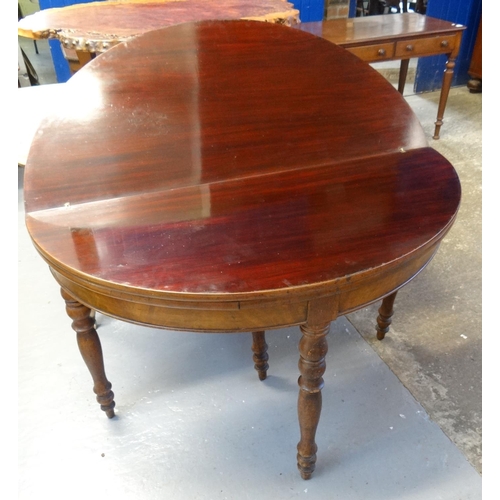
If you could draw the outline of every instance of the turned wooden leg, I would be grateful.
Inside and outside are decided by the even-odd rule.
[[[109,418],[114,417],[114,395],[111,389],[111,384],[107,379],[105,374],[101,344],[95,328],[95,322],[91,315],[91,310],[77,301],[65,290],[61,288],[61,294],[66,303],[66,312],[73,321],[72,326],[77,335],[77,341],[80,352],[91,374],[94,384],[94,392],[97,396],[97,400],[103,410]]]
[[[324,384],[323,375],[326,367],[325,358],[328,349],[326,337],[330,328],[330,323],[320,327],[311,327],[307,325],[301,326],[302,337],[299,346],[300,359],[299,366],[300,376],[298,380],[299,387],[298,414],[301,438],[297,446],[297,466],[303,479],[309,479],[315,468],[317,447],[315,437],[321,411],[322,401],[321,390]]]
[[[444,73],[442,86],[438,108],[437,119],[435,123],[435,130],[434,134],[433,139],[439,139],[440,129],[443,123],[443,118],[446,105],[451,85],[455,64],[455,59],[450,57],[446,64],[446,68]]]
[[[393,307],[394,303],[397,293],[397,291],[383,299],[382,304],[378,311],[377,324],[376,328],[377,332],[377,340],[383,340],[386,334],[389,330],[390,326],[392,322],[392,317],[394,312]]]
[[[268,362],[269,357],[267,353],[268,346],[265,340],[265,331],[258,331],[256,332],[252,332],[253,342],[252,341],[253,360],[255,364],[254,366],[258,374],[260,380],[265,380],[267,377],[267,371],[269,367]]]

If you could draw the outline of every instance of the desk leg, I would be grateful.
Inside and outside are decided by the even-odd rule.
[[[254,352],[253,358],[255,365],[254,364],[255,369],[258,373],[260,380],[265,380],[267,377],[267,371],[269,367],[268,362],[269,357],[267,353],[268,346],[265,340],[265,331],[258,331],[256,332],[252,332],[253,339],[252,348],[253,354]]]
[[[321,390],[324,384],[322,376],[326,368],[325,357],[328,349],[326,337],[330,328],[330,323],[321,327],[313,327],[306,325],[301,326],[302,336],[299,346],[300,357],[299,362],[299,368],[301,375],[298,380],[299,388],[298,413],[301,438],[298,444],[297,464],[302,478],[309,479],[315,469],[317,446],[315,442],[315,437],[321,411],[322,401]]]
[[[61,288],[61,294],[66,303],[66,310],[69,317],[73,320],[72,327],[76,333],[78,346],[82,356],[89,370],[94,382],[94,392],[97,396],[97,400],[103,410],[109,418],[114,417],[114,395],[111,389],[111,383],[107,380],[104,369],[102,350],[100,341],[95,328],[95,321],[91,316],[91,310],[77,301],[65,290]]]
[[[381,306],[378,310],[379,314],[377,318],[377,324],[376,328],[377,332],[377,340],[383,340],[386,334],[389,330],[390,326],[392,322],[392,317],[394,312],[393,307],[394,303],[397,293],[397,291],[392,294],[384,298]]]
[[[409,64],[410,59],[402,59],[401,61],[399,77],[398,88],[398,92],[403,96],[406,81]]]
[[[439,139],[440,129],[443,123],[443,118],[446,105],[451,85],[455,64],[455,58],[450,57],[446,64],[446,68],[444,73],[442,86],[439,103],[437,116],[437,120],[435,123],[435,130],[434,134],[433,139]]]

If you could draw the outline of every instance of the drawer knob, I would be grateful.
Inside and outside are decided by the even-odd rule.
[[[378,50],[377,54],[380,56],[385,56],[386,54],[386,50],[382,48]]]
[[[441,43],[441,47],[446,48],[449,46],[449,42],[447,40],[443,40]]]
[[[413,45],[409,44],[406,46],[406,50],[410,52],[413,51],[414,48]]]

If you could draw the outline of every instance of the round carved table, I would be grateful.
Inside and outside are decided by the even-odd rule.
[[[279,25],[250,21],[210,21],[183,24],[147,33],[107,51],[72,77],[62,92],[58,103],[36,132],[25,168],[26,224],[34,244],[60,284],[79,347],[92,376],[97,400],[109,418],[114,415],[114,396],[104,370],[101,348],[91,311],[95,310],[125,321],[162,328],[201,332],[253,332],[254,362],[260,378],[265,380],[268,367],[264,331],[298,324],[303,334],[299,344],[299,422],[298,467],[303,478],[310,478],[316,462],[315,434],[319,420],[329,325],[337,317],[383,299],[377,324],[379,340],[388,332],[396,291],[420,272],[432,258],[455,219],[460,201],[460,184],[455,170],[445,158],[427,146],[420,124],[400,94],[373,69],[343,49],[310,34]]]
[[[65,7],[44,9],[20,20],[18,24],[18,35],[35,39],[59,39],[64,48],[91,53],[101,53],[118,44],[146,32],[185,22],[221,19],[245,19],[276,23],[290,26],[299,23],[299,11],[287,0],[255,0],[244,2],[236,0],[107,0],[80,4],[69,5]]]

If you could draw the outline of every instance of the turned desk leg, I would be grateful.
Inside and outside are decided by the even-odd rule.
[[[389,330],[390,326],[392,322],[392,317],[394,312],[393,307],[394,303],[397,293],[397,291],[383,299],[382,304],[378,311],[377,324],[376,328],[377,332],[377,340],[383,340],[386,334]]]
[[[437,119],[435,123],[435,130],[434,134],[433,139],[439,139],[440,129],[443,123],[443,118],[446,105],[451,85],[455,64],[455,58],[450,57],[446,64],[446,68],[444,73],[442,86],[438,108]]]
[[[402,95],[403,95],[408,71],[409,63],[410,59],[402,59],[401,62],[399,76],[398,88],[398,92]]]
[[[328,349],[326,337],[330,328],[330,323],[321,327],[311,327],[307,325],[301,326],[302,336],[299,346],[300,359],[299,364],[300,376],[298,380],[299,387],[298,414],[301,438],[298,444],[297,464],[301,475],[303,479],[309,479],[315,469],[317,446],[315,442],[315,437],[321,411],[322,401],[321,390],[324,384],[322,377],[326,368],[325,357]]]
[[[253,341],[252,344],[253,358],[255,370],[257,371],[260,380],[265,380],[267,377],[267,371],[269,367],[268,362],[269,357],[267,352],[268,348],[265,338],[265,331],[259,331],[255,332],[252,332]]]
[[[73,320],[72,327],[77,335],[77,341],[80,352],[91,374],[94,384],[94,392],[97,396],[97,400],[103,410],[109,418],[114,417],[114,395],[111,389],[111,384],[107,379],[105,374],[101,344],[95,328],[95,321],[91,316],[91,310],[77,301],[65,290],[61,288],[61,294],[66,303],[66,310],[69,317]]]

